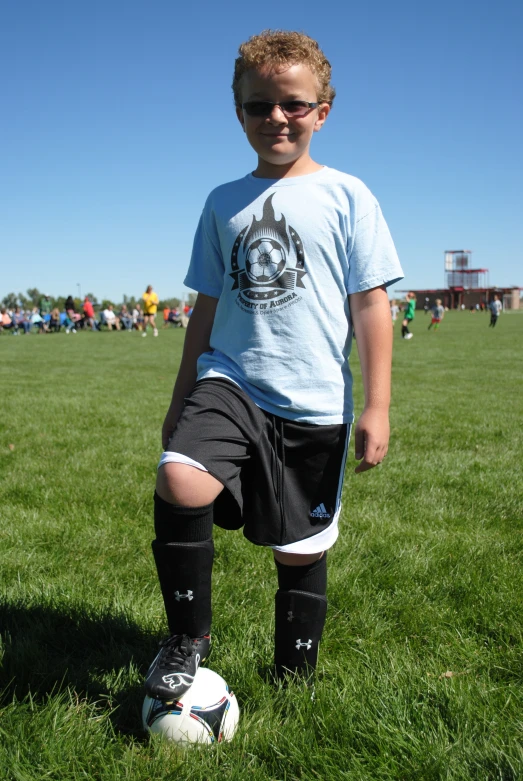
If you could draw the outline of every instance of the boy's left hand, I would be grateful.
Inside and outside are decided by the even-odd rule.
[[[368,471],[381,463],[387,454],[390,431],[388,411],[370,408],[364,410],[356,424],[355,433],[355,458],[360,461],[354,471],[358,473]]]

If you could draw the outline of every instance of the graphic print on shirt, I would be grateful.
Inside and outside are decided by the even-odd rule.
[[[231,254],[231,262],[233,283],[232,290],[238,289],[237,303],[243,311],[258,314],[269,314],[300,300],[295,288],[305,288],[303,278],[306,273],[304,269],[304,253],[301,240],[297,232],[287,222],[283,212],[277,221],[272,203],[274,193],[264,201],[261,221],[254,214],[251,224],[244,227],[235,240]]]

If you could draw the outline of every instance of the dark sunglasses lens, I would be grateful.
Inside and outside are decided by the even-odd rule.
[[[268,117],[272,112],[275,105],[279,105],[285,115],[297,117],[306,115],[310,109],[309,104],[304,101],[287,101],[280,104],[276,104],[266,101],[248,101],[243,104],[243,108],[249,116],[258,117]]]
[[[243,108],[249,116],[258,117],[266,117],[270,115],[272,111],[274,104],[269,102],[261,101],[252,101],[243,103]]]
[[[302,116],[306,114],[309,110],[308,102],[300,101],[288,101],[281,104],[281,108],[286,115],[293,116]]]

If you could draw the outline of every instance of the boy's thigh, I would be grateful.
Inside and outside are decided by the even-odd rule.
[[[242,488],[243,472],[248,466],[255,448],[255,444],[261,436],[265,420],[262,412],[237,385],[226,380],[208,380],[199,381],[186,399],[184,409],[160,463],[175,458],[202,468],[226,488],[215,499],[215,522],[224,528],[235,529],[242,527],[243,493]]]

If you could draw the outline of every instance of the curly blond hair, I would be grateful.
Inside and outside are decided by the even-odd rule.
[[[274,69],[284,65],[304,64],[308,66],[317,79],[319,84],[318,98],[320,102],[325,102],[332,104],[336,93],[334,87],[330,83],[332,69],[330,64],[316,41],[305,34],[293,31],[275,30],[266,29],[258,35],[253,36],[239,47],[239,56],[235,61],[235,66],[232,86],[236,107],[241,107],[240,85],[242,74],[251,69],[257,69],[267,66]]]

